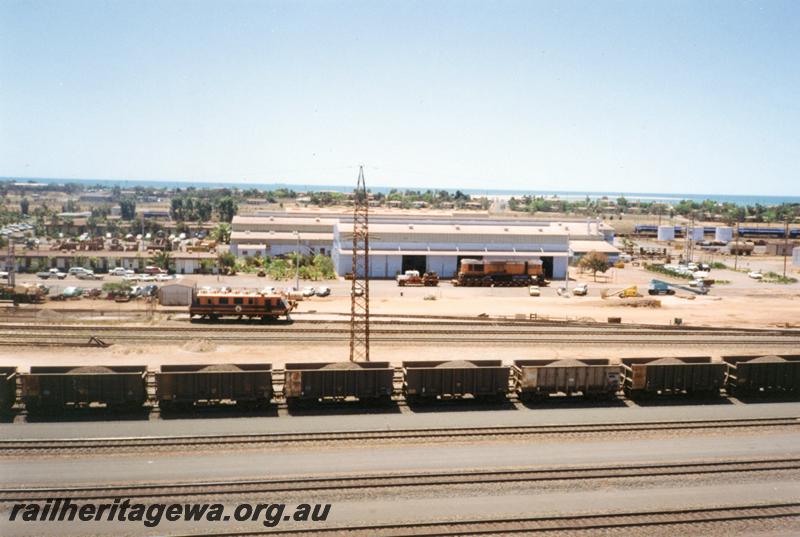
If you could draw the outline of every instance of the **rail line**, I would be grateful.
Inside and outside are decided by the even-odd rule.
[[[560,481],[583,481],[648,477],[652,478],[693,476],[706,474],[763,472],[800,470],[800,458],[783,458],[781,459],[737,460],[683,463],[552,468],[540,469],[503,469],[490,471],[428,472],[381,474],[319,478],[307,477],[230,481],[77,486],[79,487],[13,488],[0,490],[0,502],[29,502],[57,497],[83,500],[94,499],[154,498],[194,496],[218,496],[227,494],[313,492],[332,491],[341,492],[352,490],[406,487],[436,487],[461,485],[513,483],[538,483]]]
[[[373,342],[439,343],[484,342],[499,338],[506,344],[545,344],[552,343],[593,344],[599,342],[613,344],[678,345],[682,346],[724,343],[735,345],[769,344],[774,345],[800,345],[800,333],[792,331],[738,332],[710,332],[637,329],[624,329],[612,332],[604,330],[584,329],[556,330],[525,327],[486,327],[465,329],[455,324],[446,329],[415,324],[404,327],[375,326],[371,332]],[[290,325],[233,327],[229,326],[192,327],[108,326],[97,325],[93,326],[50,325],[44,326],[4,325],[0,327],[0,346],[85,346],[90,337],[97,337],[108,343],[117,342],[141,342],[144,336],[148,342],[172,342],[185,337],[202,338],[218,342],[237,344],[268,341],[275,342],[337,342],[349,340],[349,329],[341,326],[320,326],[299,327]]]
[[[754,330],[669,327],[632,327],[617,325],[572,325],[553,327],[526,323],[484,322],[435,323],[398,321],[372,321],[374,333],[406,333],[410,330],[434,333],[447,333],[455,330],[464,333],[492,334],[503,333],[528,333],[540,335],[563,335],[579,333],[602,334],[608,332],[618,335],[676,335],[739,336],[800,338],[800,330],[786,329],[766,329]],[[243,324],[226,323],[220,324],[205,323],[201,324],[161,326],[133,326],[42,323],[44,324],[0,324],[0,332],[61,332],[65,331],[88,332],[128,332],[203,333],[207,332],[284,333],[325,333],[348,332],[349,323],[330,321],[308,321],[280,322],[265,324],[257,322],[247,322]]]
[[[715,430],[738,428],[749,428],[764,429],[780,427],[800,427],[800,417],[785,418],[762,418],[621,423],[478,427],[468,427],[312,432],[234,434],[229,435],[124,437],[104,438],[22,439],[0,439],[0,455],[129,448],[172,449],[176,447],[270,445],[302,444],[326,442],[409,440],[444,440],[465,439],[470,440],[499,437],[533,437],[551,435],[613,433],[628,433],[666,431]]]
[[[259,536],[282,537],[317,535],[335,535],[345,537],[365,537],[412,536],[416,537],[526,534],[556,532],[565,533],[598,530],[641,530],[678,525],[683,526],[697,524],[703,525],[774,519],[794,519],[800,517],[800,503],[771,503],[738,505],[722,507],[618,512],[595,514],[516,518],[479,519],[436,522],[421,522],[322,528],[284,529],[265,531],[238,531],[234,533],[215,533],[217,537],[237,536],[254,537]]]

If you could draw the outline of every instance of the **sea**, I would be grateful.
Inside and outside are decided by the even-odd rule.
[[[566,200],[616,198],[622,196],[630,200],[676,203],[682,200],[689,200],[699,202],[710,200],[723,203],[727,202],[741,206],[760,204],[766,206],[788,203],[800,204],[800,196],[750,195],[672,193],[625,192],[613,191],[577,191],[496,189],[408,187],[369,186],[369,190],[374,193],[380,192],[385,194],[393,190],[413,190],[417,191],[436,190],[444,190],[453,193],[457,190],[469,195],[507,198],[527,195]],[[149,188],[228,188],[270,190],[285,188],[299,192],[318,191],[352,192],[354,185],[335,185],[235,182],[198,182],[167,180],[140,180],[61,178],[32,178],[0,177],[0,181],[43,183],[61,185],[69,183],[78,184],[90,187],[94,186],[130,188],[138,186]]]

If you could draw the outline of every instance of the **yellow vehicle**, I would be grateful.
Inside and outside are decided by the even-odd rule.
[[[621,298],[635,298],[643,296],[638,292],[638,287],[634,285],[623,289],[619,289],[613,290],[609,289],[605,290],[601,293],[601,297],[604,299],[610,296],[615,295]]]

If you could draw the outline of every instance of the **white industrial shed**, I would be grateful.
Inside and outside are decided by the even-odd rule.
[[[193,280],[189,279],[180,279],[161,286],[158,290],[158,299],[160,305],[169,306],[186,306],[190,305],[193,297],[196,292],[197,283]]]
[[[507,259],[530,260],[538,259],[542,260],[546,276],[552,278],[564,278],[570,256],[568,234],[557,226],[510,226],[434,224],[370,224],[370,278],[390,278],[407,270],[434,271],[446,278],[456,274],[461,259],[503,260]],[[349,225],[340,226],[334,226],[333,261],[338,274],[343,275],[352,271],[352,230]]]

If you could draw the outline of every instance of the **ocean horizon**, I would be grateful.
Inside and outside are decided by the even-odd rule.
[[[500,189],[411,187],[371,186],[367,189],[375,193],[387,193],[393,190],[437,191],[444,190],[452,193],[458,190],[466,194],[491,197],[532,196],[541,196],[571,200],[588,198],[593,199],[605,198],[614,199],[622,196],[630,200],[676,202],[687,200],[699,202],[708,200],[739,205],[779,205],[785,203],[800,203],[800,196],[749,195],[669,193],[605,191],[588,191]],[[223,188],[273,190],[285,188],[298,192],[321,191],[349,192],[353,190],[353,185],[326,185],[295,183],[277,183],[157,180],[115,179],[59,178],[18,177],[0,177],[0,181],[44,183],[54,185],[77,184],[85,186],[93,186],[130,188],[138,186],[150,188]]]

